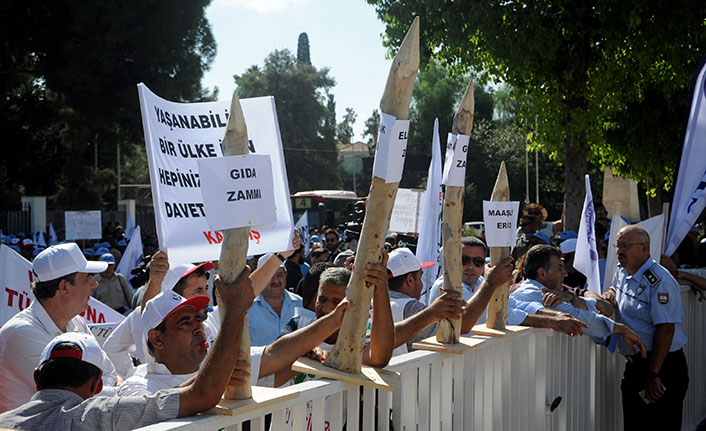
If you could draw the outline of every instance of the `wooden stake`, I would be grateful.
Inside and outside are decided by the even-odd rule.
[[[242,272],[246,264],[250,227],[245,227],[225,230],[222,245],[219,263],[219,274],[226,285],[233,283],[238,275]],[[223,156],[244,155],[249,153],[248,144],[247,128],[237,93],[234,92],[232,100],[225,134],[222,144]],[[228,386],[224,394],[224,398],[232,400],[248,399],[252,397],[251,385],[248,377],[247,385],[242,387],[234,387]],[[250,339],[247,313],[244,318],[244,324],[239,349],[245,353],[245,360],[250,363]],[[220,319],[224,320],[224,309],[219,307]]]
[[[488,307],[486,327],[503,331],[506,327],[507,313],[507,308],[510,280],[502,286],[496,289],[491,298]],[[491,197],[490,201],[509,201],[509,186],[505,163],[502,161]],[[491,265],[495,265],[510,255],[510,247],[490,247],[490,253]]]
[[[400,183],[385,183],[384,179],[373,176],[366,206],[366,212],[356,253],[354,270],[347,288],[347,296],[353,305],[345,313],[336,343],[325,363],[327,366],[351,373],[361,373],[362,351],[364,347],[366,325],[369,315],[369,309],[373,293],[373,285],[365,285],[364,270],[368,263],[382,263],[382,245],[396,195]],[[408,119],[409,106],[419,66],[419,17],[415,18],[392,63],[383,95],[380,104],[381,111],[394,116],[398,119]]]
[[[444,273],[444,283],[443,288],[447,291],[454,291],[462,294],[462,246],[461,241],[463,220],[464,186],[446,186],[445,190],[441,230],[442,234]],[[454,116],[452,133],[466,135],[471,135],[474,113],[474,103],[473,80],[470,80],[463,98]],[[453,344],[458,343],[461,335],[461,319],[445,319],[439,322],[436,338],[439,343]]]

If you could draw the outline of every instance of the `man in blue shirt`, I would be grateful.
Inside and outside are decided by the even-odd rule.
[[[617,235],[615,244],[620,265],[609,290],[604,294],[604,298],[617,307],[617,320],[628,324],[639,334],[646,344],[648,352],[646,359],[630,354],[621,342],[617,347],[628,358],[621,386],[625,429],[681,429],[682,405],[688,385],[688,370],[682,347],[686,344],[687,339],[682,329],[683,314],[679,285],[669,272],[650,257],[650,236],[642,227],[631,225],[622,229]]]
[[[276,271],[263,291],[258,295],[248,313],[248,317],[251,341],[251,346],[264,346],[273,342],[278,338],[289,321],[295,316],[296,308],[303,308],[301,297],[286,290],[286,273],[284,265],[284,259],[279,254],[275,254],[281,261],[281,265]],[[272,255],[265,255],[259,259],[263,262]]]
[[[486,246],[481,240],[475,237],[462,237],[462,295],[464,301],[468,301],[484,279],[483,275],[485,267]],[[442,274],[434,283],[430,289],[427,304],[431,304],[436,298],[440,296],[443,285],[444,278]],[[424,298],[424,292],[420,295]]]
[[[542,313],[544,309],[549,308],[545,294],[562,291],[562,281],[567,276],[560,249],[547,245],[538,245],[533,247],[527,252],[523,268],[525,279],[517,290],[511,294],[509,303],[515,307],[530,314]],[[645,352],[645,345],[637,334],[624,324],[618,323],[598,313],[595,306],[596,300],[592,298],[573,298],[576,304],[563,302],[553,304],[551,308],[570,315],[589,325],[581,331],[598,342],[603,342],[613,334],[621,335],[626,345],[634,354],[639,354],[638,350]],[[519,324],[512,321],[508,317],[508,324]]]

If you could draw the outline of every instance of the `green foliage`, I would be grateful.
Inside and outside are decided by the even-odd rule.
[[[306,32],[304,32],[299,35],[298,39],[297,54],[297,60],[310,65],[311,64],[310,55],[310,49],[308,36]]]
[[[268,55],[262,68],[254,65],[241,75],[235,75],[240,97],[274,96],[275,100],[289,182],[290,191],[294,193],[303,190],[340,188],[341,182],[337,170],[337,153],[335,139],[330,139],[331,132],[336,132],[335,113],[335,103],[333,97],[328,97],[328,108],[326,104],[328,90],[335,85],[334,79],[329,76],[328,68],[318,69],[311,65],[297,60],[287,49],[275,51]]]
[[[451,2],[420,0],[369,0],[387,26],[386,44],[397,47],[414,15],[422,17],[421,38],[426,53],[457,71],[475,70],[483,73],[482,78],[501,80],[513,87],[511,97],[517,109],[519,124],[526,133],[537,129],[530,137],[533,146],[540,148],[565,166],[567,217],[574,220],[580,207],[579,189],[587,161],[612,166],[618,171],[639,181],[669,186],[680,143],[682,122],[676,120],[685,114],[691,76],[706,47],[706,3],[693,0],[670,2],[623,2],[616,0],[594,2],[559,0],[523,1],[483,1]]]
[[[88,4],[60,0],[49,2],[4,2],[0,16],[0,32],[4,41],[0,53],[0,86],[6,96],[0,104],[0,125],[8,141],[23,147],[23,152],[3,152],[1,164],[7,166],[7,176],[0,179],[0,188],[32,194],[53,195],[54,203],[63,206],[92,208],[115,203],[116,144],[121,141],[123,153],[130,157],[144,150],[136,84],[143,81],[162,97],[182,101],[197,101],[211,97],[200,86],[202,75],[214,58],[216,46],[204,12],[209,0],[179,1],[166,4],[130,0],[120,1],[111,0]],[[99,170],[93,169],[97,146]],[[16,204],[2,199],[2,206]]]
[[[363,139],[368,138],[367,142],[372,156],[374,153],[374,151],[377,144],[377,136],[380,125],[381,118],[380,113],[378,109],[374,109],[370,117],[366,120],[364,124]]]

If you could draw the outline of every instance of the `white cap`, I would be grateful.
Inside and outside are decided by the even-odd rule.
[[[258,259],[257,266],[257,268],[260,268],[272,255],[273,257],[273,253],[266,253]],[[284,261],[281,261],[279,266],[284,268],[286,266],[285,265]]]
[[[572,253],[576,251],[577,243],[577,239],[573,238],[569,238],[571,239],[564,240],[560,245],[561,251],[563,255],[570,253]]]
[[[387,269],[392,273],[390,278],[402,275],[435,265],[435,262],[419,262],[419,261],[409,248],[403,247],[392,250],[389,255],[389,259],[387,265]]]
[[[44,282],[57,279],[69,274],[77,272],[90,273],[97,273],[104,272],[108,266],[107,262],[87,261],[80,249],[76,243],[68,243],[49,247],[37,255],[34,260],[32,266],[33,271],[39,281]]]
[[[77,332],[67,332],[56,337],[51,340],[44,349],[40,357],[38,366],[50,359],[57,358],[72,358],[81,360],[102,369],[103,359],[103,353],[95,338],[91,335]],[[68,342],[76,344],[80,350],[61,350],[53,351],[55,346],[64,342]]]
[[[187,300],[175,292],[165,292],[163,291],[147,303],[141,317],[144,329],[144,338],[147,339],[147,335],[149,331],[155,328],[174,312],[179,309],[186,306],[190,306],[195,307],[196,311],[200,311],[208,305],[210,298],[205,295],[201,295],[195,296]]]
[[[199,268],[203,268],[205,272],[214,268],[214,265],[210,262],[205,262],[198,265],[194,265],[189,263],[178,265],[174,267],[170,267],[162,283],[162,291],[171,291],[181,278],[184,278]]]

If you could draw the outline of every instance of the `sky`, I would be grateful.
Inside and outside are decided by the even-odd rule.
[[[214,0],[206,11],[217,45],[217,56],[202,81],[203,85],[210,88],[218,86],[220,99],[229,99],[236,86],[232,75],[241,74],[252,65],[262,66],[267,55],[275,50],[288,49],[296,55],[298,35],[305,31],[309,36],[311,64],[318,68],[328,67],[337,84],[331,91],[335,95],[337,121],[341,121],[347,107],[353,108],[358,116],[354,126],[355,140],[362,140],[363,123],[378,108],[391,62],[386,57],[386,50],[382,45],[383,24],[377,18],[374,8],[362,0]]]

